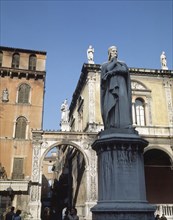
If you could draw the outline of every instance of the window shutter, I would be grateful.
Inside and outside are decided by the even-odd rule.
[[[22,84],[19,88],[18,93],[18,103],[29,103],[29,96],[30,90],[30,86],[26,84]]]
[[[12,179],[23,179],[24,178],[23,169],[24,159],[22,158],[14,158],[13,169]]]
[[[25,139],[26,135],[26,129],[27,123],[25,118],[24,117],[20,117],[17,119],[16,126],[15,138],[24,139]]]

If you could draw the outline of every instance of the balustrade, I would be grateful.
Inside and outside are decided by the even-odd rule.
[[[161,216],[163,213],[167,218],[169,220],[169,219],[172,220],[173,218],[173,204],[157,204],[156,206],[156,210],[155,214],[159,214]]]

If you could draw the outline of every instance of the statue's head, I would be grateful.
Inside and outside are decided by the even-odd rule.
[[[108,61],[109,61],[114,57],[118,58],[118,50],[116,46],[112,46],[108,48]]]

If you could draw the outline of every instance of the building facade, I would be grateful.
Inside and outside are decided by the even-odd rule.
[[[14,184],[16,183],[25,184],[25,190],[17,197],[22,199],[24,193],[28,195],[27,206],[21,208],[28,213],[30,213],[34,220],[39,220],[44,213],[44,209],[48,207],[56,212],[61,220],[65,207],[77,206],[79,218],[88,220],[92,219],[92,214],[89,209],[96,204],[97,198],[97,188],[98,184],[97,173],[97,155],[92,149],[92,144],[97,138],[101,130],[104,129],[100,109],[100,65],[92,63],[83,65],[80,77],[73,95],[69,109],[68,122],[61,131],[44,131],[42,128],[42,117],[44,93],[44,85],[46,53],[26,50],[19,50],[15,51],[10,48],[7,51],[11,60],[7,66],[5,65],[4,56],[6,50],[2,47],[0,50],[3,58],[3,64],[1,68],[1,87],[0,92],[8,95],[2,96],[1,103],[1,122],[4,127],[1,131],[1,141],[0,162],[5,168],[7,175],[6,181],[3,177],[0,183],[1,200],[4,198],[4,190],[9,194],[7,189],[10,185],[12,192],[21,193],[19,187],[15,191]],[[144,152],[144,159],[146,182],[147,199],[151,204],[155,204],[157,207],[156,213],[162,214],[163,213],[171,220],[173,216],[173,104],[173,70],[158,69],[129,68],[131,78],[132,96],[132,103],[133,125],[139,133],[142,138],[146,139],[149,143]],[[26,104],[18,103],[19,89],[22,83],[29,85],[33,92],[28,97],[33,101]],[[15,171],[13,176],[14,158],[24,158],[27,157],[27,161],[23,160],[24,164],[21,175],[17,174],[21,179],[14,181]],[[17,66],[13,67],[8,66],[12,63],[13,54],[16,52],[25,57],[25,68]],[[33,53],[37,58],[37,62],[41,65],[39,69],[29,71],[29,58]],[[18,206],[20,200],[15,197],[12,200],[13,205]],[[24,117],[28,123],[23,122],[17,123],[19,117]],[[36,108],[33,103],[37,104],[37,113],[29,110]],[[22,125],[21,133],[15,130]],[[53,150],[56,152],[53,156],[48,153]],[[18,137],[24,137],[21,141]],[[24,91],[28,91],[26,86]],[[5,153],[7,148],[9,153]],[[21,164],[17,165],[21,168]]]
[[[144,159],[146,182],[146,186],[147,198],[150,203],[158,205],[156,213],[160,214],[164,213],[167,217],[171,219],[173,214],[173,190],[172,186],[173,182],[173,122],[173,89],[172,85],[173,81],[173,71],[160,69],[129,68],[131,78],[132,98],[132,107],[133,125],[139,133],[142,138],[146,139],[149,143],[144,152]],[[103,128],[100,109],[100,66],[96,65],[84,64],[83,66],[81,75],[75,91],[73,97],[70,107],[70,121],[71,129],[74,131],[98,132]]]
[[[32,129],[42,129],[43,113],[44,93],[46,70],[45,72],[46,56],[46,52],[15,48],[3,47],[1,45],[0,50],[0,123],[0,157],[1,169],[0,190],[1,194],[0,199],[0,204],[2,211],[9,206],[11,201],[6,201],[10,192],[14,205],[18,208],[26,209],[29,200],[28,185],[31,179],[32,163]]]

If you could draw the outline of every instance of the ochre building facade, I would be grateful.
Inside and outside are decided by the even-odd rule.
[[[0,187],[1,194],[0,201],[1,210],[3,210],[9,206],[11,201],[5,201],[9,194],[15,205],[18,204],[18,208],[27,207],[29,198],[24,195],[28,195],[28,185],[31,178],[32,166],[32,129],[42,129],[43,113],[44,90],[45,84],[45,78],[46,74],[45,70],[46,58],[46,52],[6,47],[0,47],[0,122],[0,156],[1,170],[5,168],[5,171],[1,172]],[[25,200],[21,199],[24,197]]]

